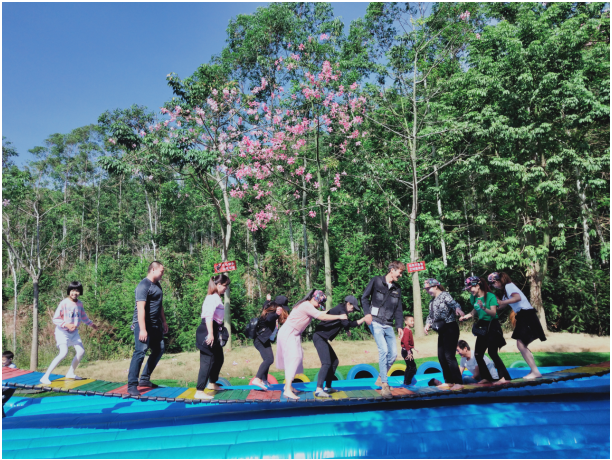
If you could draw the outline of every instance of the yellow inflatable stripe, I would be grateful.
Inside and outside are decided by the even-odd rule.
[[[341,399],[346,399],[349,397],[346,393],[345,391],[339,391],[335,393],[331,393],[332,399],[336,400]]]
[[[53,381],[50,385],[46,385],[40,384],[35,386],[36,388],[43,387],[57,388],[59,389],[68,390],[76,388],[83,385],[91,383],[97,381],[94,379],[89,379],[77,380],[71,379],[61,378]]]
[[[194,395],[197,390],[196,388],[189,388],[178,396],[175,397],[175,399],[194,399]],[[205,393],[209,394],[214,395],[219,392],[214,390],[210,390],[206,389]]]

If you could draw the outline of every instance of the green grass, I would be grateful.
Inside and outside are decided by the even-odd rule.
[[[610,353],[599,353],[593,352],[571,353],[535,352],[534,355],[537,365],[542,367],[555,366],[578,366],[610,361]],[[196,386],[196,381],[158,380],[153,380],[154,384],[172,387],[186,387],[191,388]],[[517,361],[523,361],[522,357],[520,353],[500,353],[503,362],[508,368]],[[17,394],[14,396],[21,396],[37,398],[43,397],[64,396],[69,395],[65,393],[47,392],[38,394],[24,395]],[[319,368],[304,369],[304,374],[313,382],[316,378]],[[229,380],[232,385],[244,385],[248,384],[249,378],[230,378]],[[416,358],[417,367],[425,362],[437,362],[437,358],[433,357],[426,358]],[[338,370],[346,377],[353,365],[347,365],[345,366],[339,366]],[[284,372],[270,372],[281,383],[284,379]],[[378,363],[371,363],[372,366],[378,370]],[[404,360],[395,360],[399,364],[404,364]]]

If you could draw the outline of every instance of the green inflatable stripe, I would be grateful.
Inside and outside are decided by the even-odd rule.
[[[86,384],[75,388],[75,390],[92,391],[100,391],[97,389],[101,388],[105,388],[107,386],[111,384],[115,385],[115,383],[106,381],[97,380],[97,381]],[[117,384],[116,389],[121,384]]]

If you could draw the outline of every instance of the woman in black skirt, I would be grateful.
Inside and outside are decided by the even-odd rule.
[[[531,372],[522,378],[526,379],[534,379],[542,376],[535,363],[533,355],[528,346],[531,342],[538,339],[545,342],[546,337],[538,317],[536,311],[519,288],[515,285],[507,274],[503,272],[494,272],[488,276],[488,280],[491,285],[502,292],[502,299],[498,300],[499,306],[498,311],[510,306],[516,315],[516,323],[512,338],[517,340],[517,346],[526,363],[530,366]]]

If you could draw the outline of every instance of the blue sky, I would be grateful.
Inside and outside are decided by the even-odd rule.
[[[165,78],[168,73],[175,72],[182,78],[191,75],[198,65],[209,62],[210,58],[221,51],[225,44],[225,30],[230,19],[239,14],[249,14],[268,3],[2,3],[2,135],[14,144],[19,154],[16,163],[21,164],[33,158],[27,151],[42,143],[52,133],[66,133],[77,127],[97,122],[98,116],[105,111],[137,104],[156,110],[172,95]],[[346,32],[351,21],[365,14],[367,3],[333,3],[335,15],[344,18]]]

